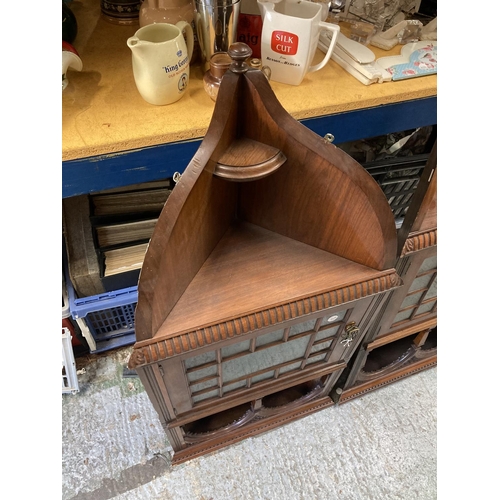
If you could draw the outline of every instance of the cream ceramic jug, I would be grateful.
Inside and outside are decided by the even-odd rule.
[[[322,15],[322,4],[303,0],[257,0],[263,21],[261,40],[261,50],[262,64],[269,66],[271,70],[271,80],[292,85],[299,85],[307,73],[317,71],[325,66],[332,54],[340,30],[339,26],[321,21]],[[323,60],[318,64],[311,66],[317,48],[320,32],[325,29],[332,32],[332,39]]]
[[[150,104],[159,105],[171,104],[179,100],[184,94],[189,81],[189,63],[192,55],[194,39],[191,25],[181,20],[176,25],[165,23],[157,23],[148,25],[141,28],[134,35],[127,40],[127,44],[132,52],[132,63],[135,82],[140,95]],[[185,30],[187,45],[182,33]]]

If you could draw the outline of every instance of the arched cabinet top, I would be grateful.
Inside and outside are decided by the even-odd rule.
[[[228,71],[223,78],[211,123],[204,139],[167,201],[155,227],[141,271],[136,319],[137,347],[162,339],[173,338],[208,327],[214,327],[277,308],[292,307],[302,301],[317,301],[322,297],[344,289],[346,300],[354,300],[398,285],[399,280],[393,268],[396,258],[397,242],[394,218],[382,190],[366,171],[351,157],[292,118],[279,103],[263,73],[249,68],[246,72]]]

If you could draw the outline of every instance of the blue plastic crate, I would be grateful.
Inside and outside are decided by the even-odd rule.
[[[138,294],[136,286],[92,296],[77,298],[71,280],[67,279],[67,287],[70,311],[72,318],[76,320],[83,330],[87,327],[93,339],[86,338],[92,353],[101,352],[135,343],[135,310]]]

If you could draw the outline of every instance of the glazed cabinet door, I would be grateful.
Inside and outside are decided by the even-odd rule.
[[[402,258],[401,265],[402,270],[400,274],[404,282],[404,286],[392,292],[388,299],[388,304],[376,336],[386,335],[392,332],[408,328],[437,317],[437,247],[431,247]]]
[[[249,334],[163,361],[158,365],[162,380],[158,381],[167,393],[177,419],[182,419],[189,413],[189,419],[205,415],[253,400],[317,377],[321,377],[343,368],[362,337],[365,326],[365,316],[373,296],[349,304],[277,325]],[[326,395],[331,387],[323,391]]]
[[[433,246],[410,254],[400,260],[397,267],[403,281],[403,286],[387,294],[378,319],[374,323],[350,364],[350,368],[341,378],[340,389],[345,391],[341,398],[342,402],[380,386],[419,370],[434,363],[437,355],[437,247]]]

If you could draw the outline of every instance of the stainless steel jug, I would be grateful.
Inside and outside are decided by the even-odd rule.
[[[205,70],[209,70],[209,63],[211,56],[217,52],[227,52],[231,44],[237,41],[237,27],[240,8],[240,0],[195,0],[196,11],[195,18],[196,29],[200,46]]]

